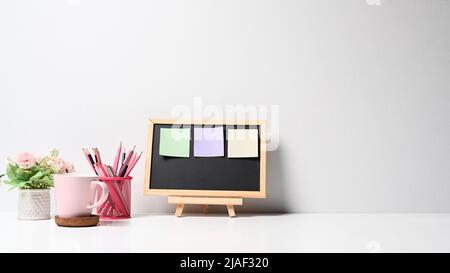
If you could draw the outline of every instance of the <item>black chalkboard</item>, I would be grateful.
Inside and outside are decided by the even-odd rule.
[[[177,127],[187,128],[191,128],[190,154],[189,158],[173,157],[162,156],[159,154],[160,132],[160,128],[170,128],[174,125],[165,123],[151,122],[150,125],[154,128],[149,128],[149,142],[150,160],[147,158],[148,169],[146,187],[151,190],[188,190],[211,191],[234,191],[257,192],[261,192],[261,145],[259,145],[258,157],[252,158],[228,158],[227,153],[227,129],[243,128],[250,129],[257,129],[259,134],[258,142],[261,143],[261,125],[246,125],[212,124],[208,123],[207,126],[223,126],[225,139],[224,144],[225,157],[193,157],[193,135],[194,127],[206,126],[203,124],[177,124]]]

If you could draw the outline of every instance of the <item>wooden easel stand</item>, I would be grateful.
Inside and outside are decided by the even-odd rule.
[[[204,209],[203,211],[206,215],[208,212],[208,205],[225,205],[228,211],[229,217],[234,217],[236,216],[234,208],[235,205],[243,205],[243,198],[213,197],[198,197],[176,196],[168,196],[168,204],[177,204],[175,215],[178,217],[182,216],[183,211],[185,204],[195,204],[204,205]]]

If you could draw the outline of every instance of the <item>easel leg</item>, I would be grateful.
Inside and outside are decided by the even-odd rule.
[[[235,213],[234,206],[232,205],[227,205],[227,209],[228,211],[229,217],[235,217]]]
[[[184,207],[184,204],[177,204],[175,215],[178,217],[181,217]]]
[[[209,214],[209,205],[215,205],[226,206],[228,211],[229,217],[236,217],[236,214],[234,206],[242,205],[243,203],[242,198],[236,197],[205,197],[183,196],[168,196],[168,203],[176,205],[176,209],[175,214],[177,217],[181,217],[183,213],[184,206],[187,204],[201,205],[203,209],[203,214]]]

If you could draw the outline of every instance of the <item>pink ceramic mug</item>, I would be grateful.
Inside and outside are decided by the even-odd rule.
[[[67,174],[54,176],[57,214],[60,217],[73,217],[88,216],[92,214],[92,210],[105,202],[109,193],[107,185],[104,182],[98,181],[98,177],[92,176],[81,176]],[[93,204],[97,185],[100,186],[102,190],[102,194],[98,201]]]

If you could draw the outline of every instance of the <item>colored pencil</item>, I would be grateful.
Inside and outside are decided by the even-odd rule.
[[[135,157],[134,161],[133,162],[125,175],[125,177],[128,177],[131,172],[137,164],[137,163],[140,159],[143,153],[142,152],[138,155],[140,156]]]
[[[112,167],[108,165],[107,168],[109,176],[114,177],[114,172]]]
[[[118,174],[119,176],[120,177],[124,177],[122,176],[126,173],[125,172],[124,170],[128,167],[127,166],[131,159],[134,153],[134,149],[132,150],[131,150],[123,163],[120,169]]]
[[[87,159],[90,164],[91,167],[96,174],[97,176],[98,174],[94,166],[95,162],[94,164],[92,157],[88,151],[88,150],[83,148],[83,151]]]
[[[117,175],[118,167],[120,156],[120,155],[122,148],[122,142],[121,140],[114,162],[114,165],[113,172],[115,176]]]
[[[125,160],[126,154],[126,149],[124,146],[122,156],[122,163],[121,161],[122,165],[123,166]]]
[[[98,162],[102,167],[103,165],[101,158],[100,153],[98,149],[99,148],[95,148],[96,153],[98,157]]]

